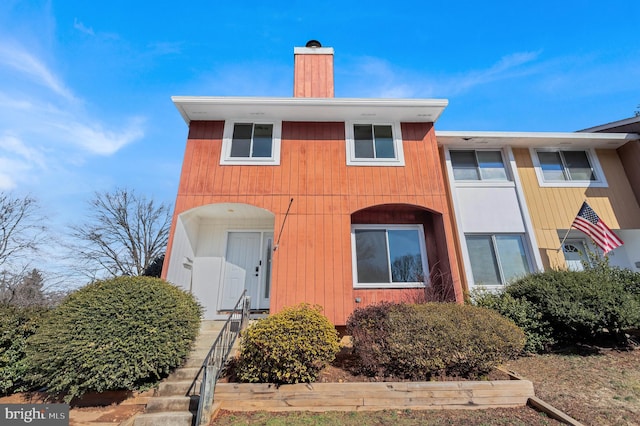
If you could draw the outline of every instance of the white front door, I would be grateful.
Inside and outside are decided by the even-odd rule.
[[[270,256],[267,260],[265,247],[268,235],[272,240],[272,234],[260,232],[229,232],[228,235],[221,305],[222,310],[233,308],[243,290],[247,289],[247,294],[251,299],[251,309],[268,309],[269,305],[270,265]]]
[[[567,267],[567,269],[574,271],[580,271],[584,270],[584,262],[588,260],[586,249],[584,242],[579,240],[574,241],[566,241],[563,245],[563,250]]]

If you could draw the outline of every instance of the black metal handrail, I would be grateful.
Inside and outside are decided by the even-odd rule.
[[[245,290],[230,313],[221,330],[211,347],[189,389],[186,396],[194,395],[198,379],[202,377],[199,396],[197,415],[195,423],[197,425],[207,424],[210,417],[210,411],[213,404],[213,397],[216,383],[220,373],[239,334],[246,326],[249,318],[250,302],[250,298],[246,294]]]

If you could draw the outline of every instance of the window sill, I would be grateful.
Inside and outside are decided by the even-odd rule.
[[[468,180],[466,181],[454,181],[456,187],[515,187],[515,183],[512,181],[498,181],[480,180],[474,181]]]
[[[235,159],[227,158],[222,160],[221,158],[220,165],[244,165],[267,166],[276,166],[280,165],[280,160],[271,158],[269,159],[259,159],[241,158]]]
[[[472,284],[474,285],[470,288],[473,289],[481,289],[484,291],[491,293],[497,293],[501,292],[505,290],[505,285],[501,284],[493,284],[489,285],[481,284]]]
[[[595,188],[603,188],[608,186],[606,182],[598,181],[545,181],[539,180],[539,187],[563,187],[586,188],[590,187]]]
[[[378,160],[374,159],[364,160],[359,160],[347,159],[347,166],[372,166],[395,167],[400,167],[405,166],[404,161],[396,159]]]
[[[425,288],[425,283],[392,283],[394,284],[386,283],[367,283],[365,284],[354,284],[353,288],[356,289],[402,289],[421,288]]]

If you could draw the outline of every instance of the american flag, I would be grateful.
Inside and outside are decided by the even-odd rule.
[[[590,206],[585,201],[571,226],[590,236],[595,243],[603,250],[605,255],[617,247],[622,245],[623,241],[602,221]]]

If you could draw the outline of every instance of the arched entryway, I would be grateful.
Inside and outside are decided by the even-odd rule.
[[[387,296],[397,300],[401,296],[406,296],[407,292],[400,293],[392,290],[409,290],[413,294],[421,294],[427,300],[452,301],[456,300],[445,230],[442,214],[423,207],[406,204],[382,204],[358,210],[351,215],[354,286],[355,290],[384,292]]]

